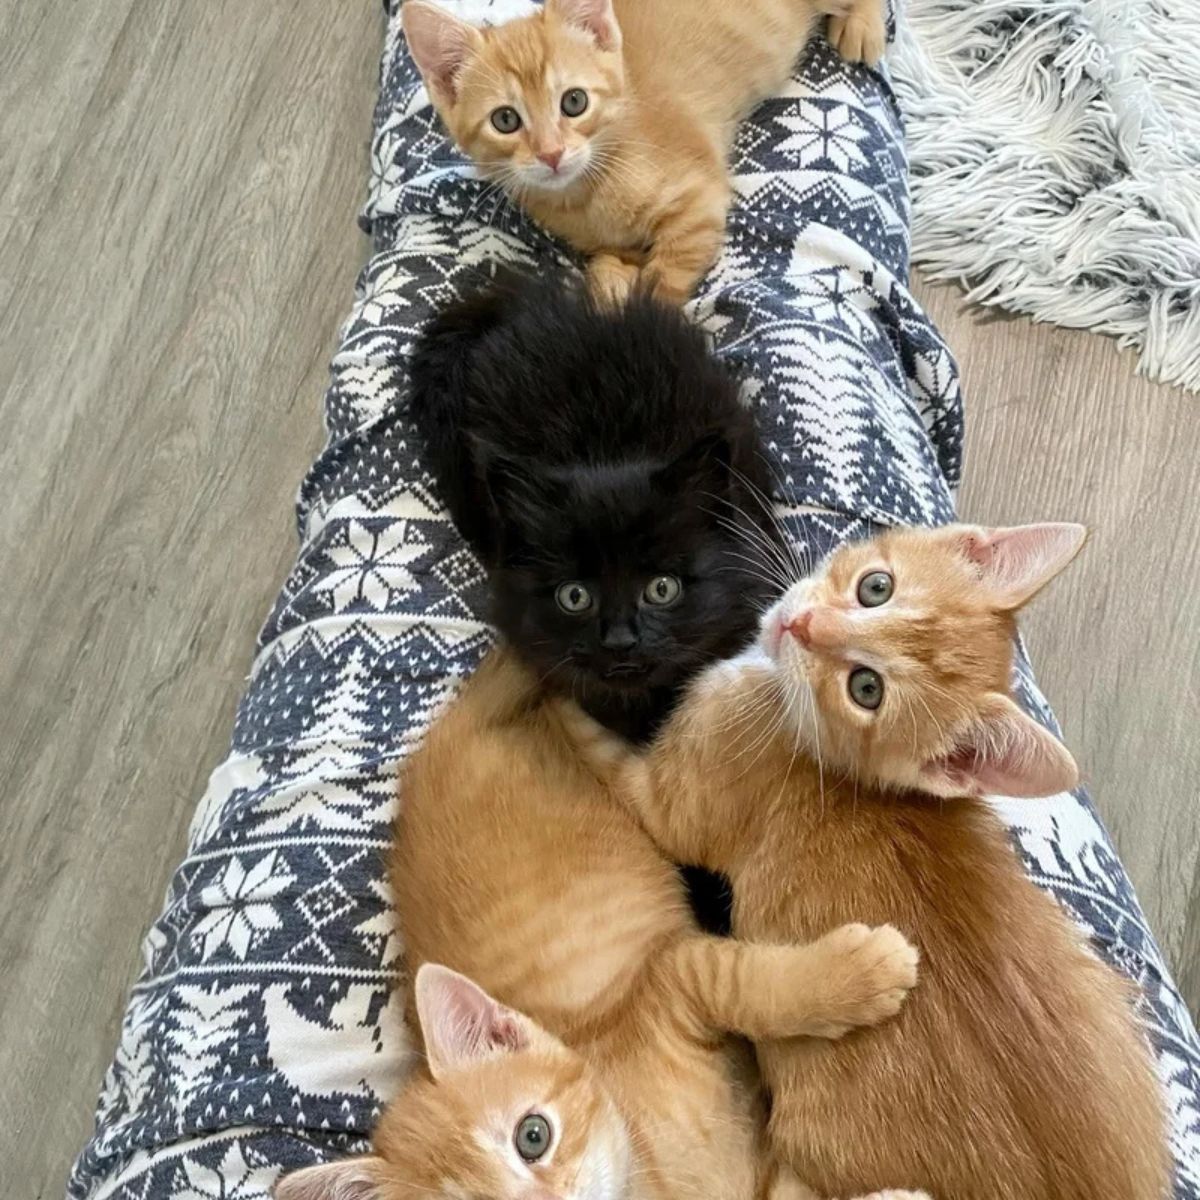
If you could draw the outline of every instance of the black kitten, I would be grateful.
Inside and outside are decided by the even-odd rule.
[[[707,351],[702,334],[675,310],[639,295],[617,310],[598,308],[581,290],[561,282],[507,276],[442,312],[425,331],[412,360],[412,414],[428,446],[430,464],[454,521],[490,570],[494,621],[506,638],[555,687],[574,696],[592,716],[629,738],[649,738],[685,682],[707,662],[739,651],[751,636],[771,589],[767,545],[777,544],[778,534],[760,499],[771,487],[753,417],[739,400],[737,384]]]

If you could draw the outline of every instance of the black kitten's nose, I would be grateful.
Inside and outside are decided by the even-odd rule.
[[[628,651],[638,644],[637,635],[631,624],[624,621],[612,623],[602,629],[601,644],[604,649],[611,651]]]

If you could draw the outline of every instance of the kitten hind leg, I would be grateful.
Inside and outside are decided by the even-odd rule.
[[[818,6],[829,15],[827,38],[843,58],[850,62],[863,62],[869,65],[876,65],[883,56],[887,39],[885,0],[823,0]]]

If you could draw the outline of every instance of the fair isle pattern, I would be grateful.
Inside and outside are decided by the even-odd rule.
[[[100,1100],[95,1134],[75,1168],[69,1195],[134,1200],[262,1200],[284,1169],[364,1148],[373,1122],[412,1061],[394,985],[403,967],[382,870],[399,764],[489,645],[482,570],[448,521],[421,461],[406,411],[406,361],[413,339],[433,312],[502,263],[559,264],[570,257],[481,183],[447,145],[416,78],[393,15],[385,49],[366,222],[375,242],[335,359],[325,408],[329,443],[300,488],[300,555],[265,625],[227,759],[215,770],[192,823],[188,855],[173,876],[163,913],[145,941],[145,963]],[[788,520],[804,553],[814,556],[878,523],[949,521],[961,464],[961,406],[954,360],[906,290],[908,204],[901,133],[886,78],[842,63],[818,41],[784,95],[766,103],[737,139],[736,196],[727,249],[691,310],[738,373],[767,435]],[[1174,1112],[1181,1199],[1200,1200],[1200,1046],[1125,876],[1085,796],[1003,805],[1030,871],[1092,931],[1099,950],[1139,980]],[[472,0],[473,9],[499,19],[521,0]],[[1021,674],[1028,703],[1051,720],[1026,671]]]

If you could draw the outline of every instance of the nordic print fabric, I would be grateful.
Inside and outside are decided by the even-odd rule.
[[[372,1124],[410,1065],[401,1003],[392,990],[403,969],[383,873],[398,765],[490,644],[482,570],[449,522],[421,460],[406,409],[406,362],[414,337],[435,311],[503,262],[545,267],[567,261],[563,250],[514,212],[451,151],[425,98],[393,14],[388,26],[366,219],[375,243],[335,358],[325,409],[329,443],[301,486],[298,508],[301,553],[264,627],[227,760],[215,771],[194,819],[188,854],[171,881],[164,912],[145,940],[145,963],[100,1100],[95,1134],[75,1167],[68,1194],[131,1200],[261,1200],[285,1169],[365,1149]],[[818,41],[783,95],[765,104],[738,137],[735,158],[737,202],[724,255],[691,308],[718,351],[739,373],[771,446],[786,514],[802,552],[815,555],[875,524],[949,521],[961,461],[962,415],[955,362],[906,289],[908,258],[906,165],[894,99],[883,76],[846,65]],[[1173,1113],[1179,1197],[1200,1200],[1200,1044],[1105,833],[1084,795],[1002,804],[1027,867],[1089,930],[1099,951],[1138,981]],[[513,0],[458,2],[462,11],[499,20],[513,12]],[[1051,720],[1026,671],[1021,683],[1030,705]]]

